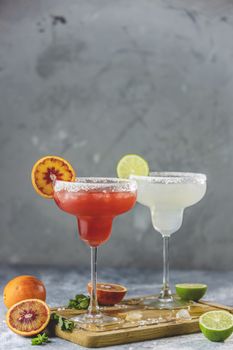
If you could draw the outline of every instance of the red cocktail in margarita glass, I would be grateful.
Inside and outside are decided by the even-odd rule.
[[[118,321],[115,317],[106,316],[100,313],[97,303],[96,296],[96,269],[97,247],[105,242],[109,239],[111,232],[113,219],[117,216],[122,214],[132,209],[136,201],[136,193],[137,185],[135,181],[112,178],[77,178],[75,182],[69,182],[56,180],[54,186],[54,199],[59,208],[68,213],[77,217],[80,238],[91,247],[92,259],[92,286],[93,284],[90,307],[88,314],[77,318],[77,321],[87,324],[101,325]]]
[[[128,191],[128,192],[89,191],[67,192],[65,189],[58,192],[55,192],[54,197],[56,203],[60,209],[77,217],[80,238],[88,244],[89,246],[96,247],[106,242],[110,237],[112,226],[112,222],[115,217],[128,211],[134,206],[136,198],[136,194],[133,192]]]

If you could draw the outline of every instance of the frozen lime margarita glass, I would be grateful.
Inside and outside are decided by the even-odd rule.
[[[184,209],[197,203],[202,199],[206,191],[206,175],[196,173],[174,172],[152,172],[147,176],[130,175],[130,179],[136,180],[138,187],[137,201],[150,209],[153,227],[157,231],[162,234],[163,240],[163,286],[159,296],[155,298],[148,300],[148,304],[160,308],[173,308],[181,305],[182,301],[175,299],[172,295],[169,283],[169,237],[181,227],[183,219],[183,215]]]

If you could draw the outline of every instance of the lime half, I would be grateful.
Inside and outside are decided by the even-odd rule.
[[[135,154],[129,154],[124,156],[119,160],[119,161],[117,165],[117,174],[119,178],[129,178],[130,175],[147,176],[149,173],[149,168],[148,164],[146,160],[140,156]]]
[[[176,292],[179,297],[184,300],[190,300],[197,301],[203,297],[206,292],[207,288],[207,285],[205,284],[191,283],[184,283],[182,284],[176,284]]]
[[[216,311],[211,311],[207,312],[201,316],[200,315],[199,321],[199,325],[202,332],[206,337],[207,338],[212,341],[218,342],[226,340],[232,333],[233,331],[233,315],[230,313],[226,311],[220,310]]]

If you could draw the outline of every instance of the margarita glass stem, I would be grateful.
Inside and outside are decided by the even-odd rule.
[[[91,277],[92,289],[91,293],[90,304],[88,310],[88,312],[90,316],[94,316],[100,314],[99,308],[97,300],[97,247],[91,247]]]
[[[167,236],[163,235],[163,286],[159,296],[159,299],[165,302],[167,301],[171,301],[173,299],[171,293],[171,291],[169,285],[169,236]]]

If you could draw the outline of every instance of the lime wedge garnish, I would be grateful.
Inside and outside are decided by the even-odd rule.
[[[179,297],[184,300],[190,300],[197,301],[203,297],[206,292],[207,288],[207,285],[205,284],[191,283],[184,283],[182,284],[176,284],[176,292]]]
[[[199,320],[199,325],[202,332],[209,340],[218,342],[226,340],[232,333],[233,331],[233,315],[230,313],[226,311],[220,310],[216,311],[211,311],[207,312],[200,317]]]
[[[130,175],[147,176],[149,173],[149,168],[148,164],[146,160],[140,156],[135,154],[129,154],[124,156],[119,160],[119,161],[117,165],[117,174],[119,178],[129,178]]]

